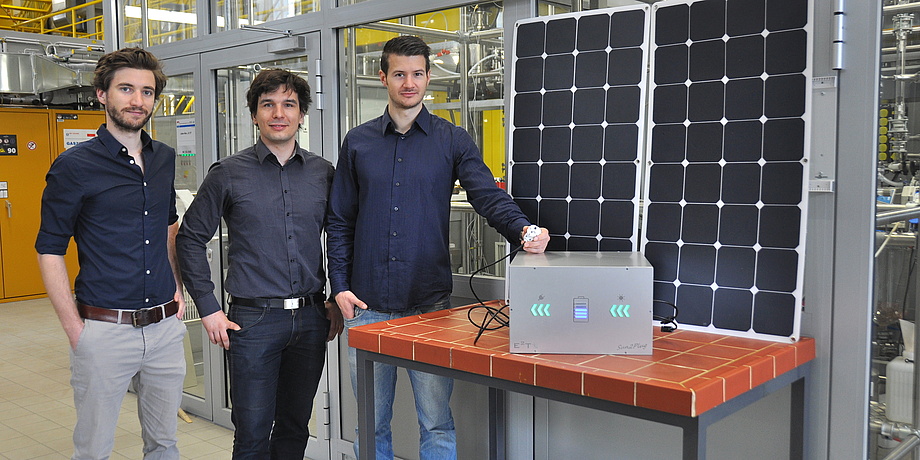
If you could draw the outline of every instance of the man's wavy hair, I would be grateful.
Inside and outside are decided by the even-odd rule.
[[[301,115],[305,115],[312,101],[310,86],[306,80],[284,69],[262,69],[253,80],[246,94],[247,104],[253,118],[256,114],[259,106],[259,101],[262,95],[268,93],[272,93],[280,88],[284,88],[292,91],[297,94],[298,98]]]
[[[121,69],[126,68],[152,71],[155,79],[155,97],[159,97],[166,85],[167,78],[158,59],[151,53],[141,48],[125,48],[106,54],[100,58],[95,68],[93,84],[93,88],[107,92],[116,72]]]

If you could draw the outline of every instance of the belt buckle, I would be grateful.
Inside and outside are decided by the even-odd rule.
[[[131,314],[132,322],[133,327],[137,328],[142,327],[147,325],[149,323],[142,323],[142,321],[139,314],[143,312],[150,311],[145,309],[134,310]],[[142,315],[145,316],[147,315]]]
[[[131,314],[133,327],[138,328],[152,324],[158,321],[155,314],[157,310],[162,310],[164,318],[165,316],[165,306],[159,306],[134,310]]]
[[[303,302],[303,298],[287,298],[283,300],[283,308],[286,310],[290,310],[299,309]]]

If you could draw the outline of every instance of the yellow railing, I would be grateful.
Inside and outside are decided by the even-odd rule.
[[[103,17],[101,13],[96,15],[94,6],[101,4],[104,0],[94,0],[77,6],[53,12],[22,21],[18,21],[13,25],[12,29],[17,31],[44,34],[62,35],[68,37],[94,39],[100,40],[104,38],[103,23]],[[68,19],[67,24],[57,27],[49,27],[48,20],[66,13]],[[95,24],[95,32],[84,32],[78,30],[79,26]]]

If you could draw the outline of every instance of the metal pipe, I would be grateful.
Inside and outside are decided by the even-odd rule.
[[[150,44],[148,35],[150,30],[149,24],[148,11],[148,4],[147,0],[141,0],[140,8],[141,18],[141,38],[142,48],[148,48]]]
[[[920,10],[920,2],[912,2],[908,3],[899,4],[895,5],[883,6],[883,13],[896,13],[907,12],[911,11]]]
[[[905,204],[896,204],[876,203],[876,210],[902,210],[910,208],[913,208],[913,206],[909,207]]]
[[[896,182],[893,181],[884,176],[880,171],[878,174],[879,181],[888,185],[899,187],[903,185],[903,184]]]
[[[920,217],[920,207],[911,208],[899,211],[895,211],[878,214],[876,216],[876,226],[881,226],[900,221],[907,220],[917,217]]]
[[[896,460],[902,458],[915,449],[920,442],[920,432],[907,424],[896,423],[884,420],[876,416],[870,416],[869,425],[869,431],[896,440],[901,440],[901,444],[889,453],[883,460]]]
[[[460,112],[461,120],[460,127],[468,131],[470,124],[469,101],[471,98],[469,92],[469,79],[467,76],[467,72],[470,62],[470,51],[469,46],[460,46],[459,55],[460,57],[458,65],[460,70],[461,77],[459,81],[460,85]],[[459,24],[459,34],[465,36],[469,29],[465,20],[461,20]],[[469,16],[469,7],[461,7],[465,13],[463,17]]]
[[[898,446],[889,453],[883,460],[897,460],[906,456],[912,452],[920,442],[920,436],[914,434],[901,442]]]

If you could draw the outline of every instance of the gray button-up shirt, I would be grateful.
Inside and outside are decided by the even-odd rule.
[[[220,222],[224,217],[229,237],[228,263],[225,289],[233,296],[243,298],[274,298],[298,296],[323,292],[326,280],[323,264],[322,241],[327,203],[334,170],[330,162],[299,147],[295,148],[295,155],[283,167],[260,139],[255,146],[220,160],[212,165],[193,202],[184,216],[176,244],[185,287],[195,302],[200,315],[204,317],[221,309],[221,305],[216,298],[205,251]]]

